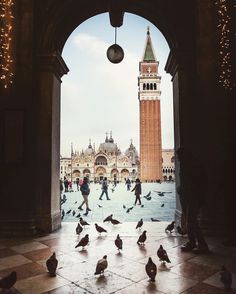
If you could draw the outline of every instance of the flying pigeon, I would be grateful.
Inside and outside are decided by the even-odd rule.
[[[81,214],[79,212],[76,216],[76,218],[82,217],[81,216]]]
[[[142,204],[141,207],[142,208],[145,206]]]
[[[153,198],[150,196],[151,197],[146,197],[144,196],[145,199],[149,201]]]
[[[12,271],[10,274],[4,277],[0,280],[0,288],[8,290],[15,284],[17,279],[17,275],[16,271]]]
[[[102,232],[107,232],[107,230],[106,230],[102,227],[98,225],[95,223],[95,227],[98,233],[99,231],[100,235]]]
[[[136,226],[136,230],[138,228],[141,228],[143,224],[143,222],[142,217],[138,222]]]
[[[153,218],[151,218],[151,221],[156,222],[160,222],[160,220]]]
[[[107,222],[111,221],[113,214],[110,215],[103,220],[103,222]]]
[[[76,214],[75,210],[73,210],[72,215],[74,216]]]
[[[151,192],[150,190],[148,194],[143,197],[148,198],[149,198],[151,194]]]
[[[80,223],[82,226],[89,225],[91,224],[88,223],[84,220],[82,219],[84,218],[80,217]]]
[[[102,206],[98,204],[96,205],[100,208],[102,208]]]
[[[163,207],[164,207],[164,203],[160,206]]]
[[[76,229],[76,233],[79,235],[83,230],[82,226],[78,223]]]
[[[160,245],[159,249],[157,251],[157,255],[162,262],[166,262],[170,263],[171,262],[168,257],[166,250],[164,250],[162,245]]]
[[[98,260],[95,272],[94,274],[96,275],[99,274],[101,275],[107,267],[108,265],[107,259],[107,255],[104,255],[102,259]]]
[[[126,213],[129,213],[131,209],[129,207],[126,211]]]
[[[152,257],[149,257],[149,259],[145,267],[146,272],[150,279],[150,281],[154,282],[155,281],[155,277],[157,273],[157,267],[155,263],[154,264],[151,258]]]
[[[220,279],[223,284],[224,284],[224,288],[228,291],[232,290],[231,289],[232,281],[232,273],[224,266],[222,266],[221,270],[219,274],[220,274]]]
[[[132,210],[133,208],[133,206],[128,209]]]
[[[66,214],[70,214],[71,210],[71,209],[67,211]]]
[[[55,251],[51,256],[46,262],[46,264],[50,277],[55,277],[56,275],[56,271],[58,263],[58,259],[57,261]]]
[[[116,240],[114,242],[116,246],[118,249],[118,250],[122,250],[123,241],[122,240],[119,235],[118,233]]]
[[[139,245],[144,245],[144,243],[146,240],[146,230],[144,231],[143,232],[139,237],[137,243]]]
[[[126,207],[127,206],[123,205],[123,209],[126,209]]]
[[[83,250],[85,246],[88,245],[89,241],[89,235],[87,234],[82,238],[81,239],[77,245],[76,244],[75,248],[82,246],[82,248]]]
[[[120,222],[119,221],[115,219],[111,219],[111,222],[113,225],[120,224],[122,223]]]
[[[86,212],[82,215],[87,216],[89,212],[87,209]]]
[[[165,231],[169,231],[171,234],[174,228],[175,221],[172,221],[171,224],[168,225],[165,229]]]
[[[76,200],[74,204],[77,204],[77,202]]]

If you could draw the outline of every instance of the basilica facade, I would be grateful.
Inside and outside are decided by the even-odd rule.
[[[132,141],[126,151],[123,154],[115,142],[111,133],[110,138],[107,134],[104,142],[100,144],[97,150],[92,145],[90,140],[87,149],[80,151],[71,151],[71,158],[65,158],[61,157],[60,162],[60,170],[61,178],[66,177],[74,181],[79,178],[88,177],[92,182],[96,182],[102,180],[105,176],[110,181],[125,181],[126,178],[130,178],[131,180],[135,180],[139,173],[139,159],[137,151]]]

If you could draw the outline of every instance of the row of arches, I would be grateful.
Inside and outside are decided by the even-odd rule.
[[[157,84],[155,83],[144,83],[143,86],[143,90],[157,90]]]

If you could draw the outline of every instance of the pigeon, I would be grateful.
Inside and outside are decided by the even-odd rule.
[[[82,215],[87,216],[89,212],[87,209],[86,212]]]
[[[123,209],[126,209],[126,207],[127,206],[123,205]]]
[[[55,251],[51,256],[46,262],[46,264],[50,277],[55,277],[56,275],[56,271],[58,263],[58,259],[57,261]]]
[[[88,223],[84,220],[82,219],[84,218],[80,217],[80,223],[82,226],[89,225],[91,224]]]
[[[96,205],[100,208],[102,208],[102,206],[98,204]]]
[[[166,250],[164,250],[162,245],[160,245],[159,249],[157,251],[157,255],[162,262],[166,262],[170,263],[171,262],[168,257]]]
[[[142,217],[138,222],[136,226],[136,230],[138,228],[141,228],[143,224],[143,222]]]
[[[181,227],[179,226],[176,227],[178,234],[179,234],[183,236],[184,234],[185,236],[185,233]]]
[[[151,218],[151,221],[156,222],[160,222],[160,220],[153,218]]]
[[[8,290],[15,284],[17,279],[17,275],[16,271],[12,271],[10,274],[4,277],[0,280],[0,288],[7,290]]]
[[[149,257],[149,259],[145,267],[146,272],[149,277],[151,282],[154,282],[155,281],[155,277],[157,273],[157,267],[155,263],[154,264],[151,258],[152,257]]]
[[[80,223],[78,223],[76,229],[76,233],[79,235],[83,230],[82,225],[81,227]]]
[[[81,216],[81,214],[79,212],[76,216],[76,218],[82,217]]]
[[[231,289],[232,281],[232,273],[228,270],[227,269],[225,266],[222,266],[221,270],[219,274],[220,274],[220,279],[223,284],[225,289],[228,291],[232,290]]]
[[[74,204],[77,204],[77,202],[76,200]]]
[[[94,274],[96,275],[99,274],[101,275],[107,267],[108,265],[107,259],[107,255],[104,255],[102,259],[98,260],[95,272]]]
[[[119,235],[118,233],[116,240],[114,242],[116,246],[118,249],[118,250],[122,250],[123,241],[122,240]]]
[[[76,213],[75,210],[73,210],[72,214],[74,217]]]
[[[151,194],[151,192],[150,190],[148,194],[143,197],[145,198],[149,198]]]
[[[175,221],[172,221],[171,224],[170,224],[166,227],[165,231],[169,231],[171,234],[174,228]]]
[[[133,206],[128,209],[132,210],[133,208]]]
[[[100,235],[102,232],[107,232],[107,230],[106,230],[102,227],[98,225],[95,223],[95,227],[98,233],[99,231]]]
[[[144,196],[145,199],[149,201],[153,198],[151,197],[146,197]]]
[[[82,246],[82,248],[83,250],[85,246],[88,245],[89,241],[89,235],[87,234],[82,238],[81,239],[77,245],[76,244],[75,248]]]
[[[111,222],[113,225],[120,224],[122,223],[120,222],[119,221],[115,219],[111,219]]]
[[[164,207],[164,203],[160,206],[163,207]]]
[[[111,221],[113,214],[110,215],[103,220],[103,222],[107,222]]]
[[[113,188],[111,188],[112,193],[113,193],[115,189]]]
[[[71,209],[67,211],[66,214],[70,214],[71,210]]]
[[[142,204],[141,207],[142,208],[145,206]]]
[[[129,213],[131,209],[129,207],[126,211],[126,213]]]
[[[146,240],[146,230],[144,231],[143,232],[139,237],[137,243],[139,245],[144,245],[144,243]]]

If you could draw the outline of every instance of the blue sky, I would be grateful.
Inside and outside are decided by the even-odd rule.
[[[62,79],[61,108],[61,156],[70,156],[70,146],[72,141],[75,149],[80,151],[87,148],[90,138],[97,148],[104,141],[106,132],[112,131],[113,137],[119,148],[123,151],[128,148],[131,138],[139,151],[139,111],[138,88],[139,63],[142,59],[146,38],[147,26],[149,26],[153,45],[156,57],[159,62],[159,72],[162,77],[161,84],[161,108],[162,142],[162,148],[174,148],[173,133],[173,101],[171,76],[163,70],[169,53],[169,47],[164,37],[157,28],[144,18],[125,12],[123,26],[117,29],[117,43],[123,48],[125,56],[122,62],[118,64],[111,64],[106,56],[107,48],[115,42],[115,29],[110,25],[108,13],[103,13],[87,20],[74,30],[65,44],[62,55],[70,71]]]

